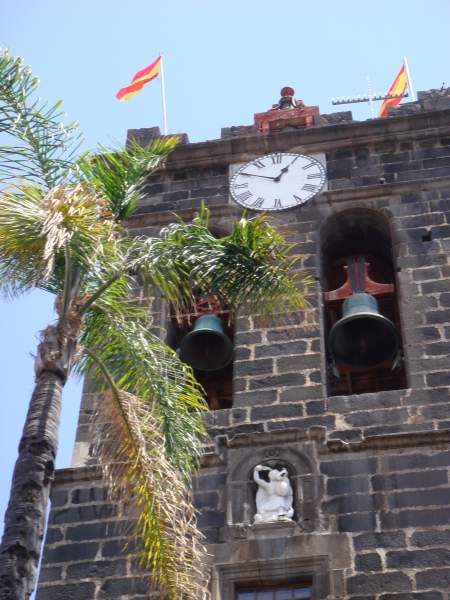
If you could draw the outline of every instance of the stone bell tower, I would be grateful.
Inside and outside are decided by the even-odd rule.
[[[179,323],[162,304],[155,312],[155,321],[167,328],[167,341],[176,347],[201,325],[194,323],[204,314],[215,315],[215,334],[232,344],[233,354],[211,370],[196,369],[206,389],[211,410],[204,418],[211,437],[195,482],[195,499],[212,562],[212,600],[286,600],[302,598],[360,600],[449,600],[450,578],[450,362],[450,89],[420,93],[418,101],[399,106],[388,118],[354,122],[350,112],[321,115],[319,108],[295,99],[293,88],[283,88],[280,101],[265,112],[256,114],[253,125],[225,128],[220,139],[190,145],[186,137],[169,158],[165,168],[148,181],[147,194],[129,223],[130,233],[154,235],[173,218],[174,211],[188,221],[204,199],[212,214],[212,228],[219,233],[226,233],[245,205],[249,211],[270,211],[277,228],[297,244],[303,265],[314,277],[307,310],[269,322],[258,316],[239,315],[234,322],[203,301],[194,320]],[[98,468],[90,451],[92,434],[89,417],[98,399],[87,385],[82,401],[73,466],[57,472],[37,600],[143,600],[149,597],[146,577],[137,571],[116,526],[116,509],[105,498]],[[144,144],[160,132],[153,129],[131,130],[128,134]]]

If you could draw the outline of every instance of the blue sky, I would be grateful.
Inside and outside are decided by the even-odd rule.
[[[407,55],[416,91],[439,87],[445,82],[450,87],[448,64],[450,55],[450,3],[446,0],[377,1],[347,0],[320,2],[297,0],[282,3],[265,0],[164,0],[71,0],[2,0],[0,7],[0,46],[8,46],[14,54],[23,56],[41,80],[40,95],[52,101],[64,99],[69,119],[78,119],[85,134],[87,148],[101,143],[123,143],[127,129],[162,125],[160,90],[157,79],[129,102],[119,103],[114,98],[116,91],[128,82],[136,71],[149,64],[160,52],[164,52],[169,131],[188,133],[191,142],[219,138],[221,127],[252,123],[254,113],[266,110],[277,100],[281,86],[292,85],[307,105],[319,105],[322,113],[338,110],[331,105],[332,97],[365,94],[369,75],[375,93],[385,93],[400,68],[403,56]],[[40,329],[53,319],[51,299],[42,294],[34,294],[12,304],[0,304],[1,357],[0,450],[2,461],[0,473],[0,510],[3,514],[21,429],[33,383],[32,356]],[[75,382],[65,392],[58,466],[67,466],[70,462],[81,386]],[[354,118],[365,119],[369,116],[368,106],[360,104],[353,108]]]

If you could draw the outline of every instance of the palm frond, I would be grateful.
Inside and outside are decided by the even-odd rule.
[[[23,59],[12,56],[6,51],[0,57],[0,134],[12,140],[12,144],[0,147],[0,182],[15,181],[22,179],[42,185],[48,189],[67,178],[73,166],[73,161],[82,141],[82,137],[76,122],[65,124],[63,120],[64,114],[61,108],[61,102],[51,105],[35,97],[40,82],[32,73],[31,68],[23,64]]]
[[[55,292],[60,291],[64,275],[64,253],[66,247],[70,247],[71,257],[74,262],[88,271],[91,267],[98,249],[119,233],[119,228],[105,208],[105,202],[93,189],[84,184],[79,184],[73,187],[56,186],[47,192],[42,186],[21,184],[0,193],[0,288],[9,295],[22,292],[34,287],[41,287]]]
[[[125,149],[109,149],[101,145],[96,155],[87,154],[78,161],[77,166],[82,176],[88,180],[91,185],[95,186],[99,193],[107,199],[109,208],[118,221],[128,218],[135,210],[139,199],[143,192],[143,187],[147,178],[160,166],[162,162],[175,147],[178,141],[177,136],[167,136],[153,140],[147,147],[143,147],[134,140],[130,141]]]
[[[110,493],[115,500],[126,501],[125,507],[127,519],[136,515],[137,521],[134,536],[141,565],[150,570],[153,583],[166,593],[168,600],[206,600],[209,596],[207,587],[206,550],[196,524],[195,510],[182,480],[166,456],[164,437],[160,430],[160,424],[147,404],[133,395],[114,389],[104,394],[98,410],[97,419],[102,431],[97,450]]]
[[[155,331],[151,331],[151,324],[145,314],[145,308],[129,301],[123,302],[128,285],[122,277],[114,283],[85,317],[85,325],[81,340],[82,345],[92,350],[106,366],[120,389],[144,399],[152,409],[154,416],[158,419],[160,429],[164,435],[168,458],[186,482],[190,482],[193,471],[197,468],[205,439],[205,431],[201,415],[206,408],[201,388],[195,379],[191,368],[180,360],[175,352],[165,344]],[[84,356],[78,366],[78,370],[89,375],[98,385],[102,386],[102,374],[97,365]]]
[[[8,295],[14,295],[25,291],[37,285],[42,273],[42,259],[45,246],[45,239],[42,230],[46,215],[42,202],[44,194],[41,188],[34,186],[25,186],[20,190],[3,192],[0,196],[0,289]]]
[[[211,232],[208,227],[209,212],[204,208],[193,222],[187,223],[180,220],[163,229],[160,238],[143,238],[136,242],[135,248],[136,252],[135,264],[146,280],[159,287],[166,298],[182,310],[193,302],[193,290],[203,290],[218,297],[222,304],[234,311],[242,309],[250,313],[260,312],[270,315],[304,308],[306,304],[305,297],[310,278],[299,266],[300,257],[294,255],[294,249],[270,223],[264,214],[248,220],[244,215],[233,227],[231,234],[218,239]]]
[[[141,565],[150,569],[153,582],[164,589],[171,600],[207,598],[207,570],[204,566],[205,552],[196,524],[195,514],[186,486],[198,464],[205,436],[201,414],[205,406],[200,387],[194,379],[192,371],[150,328],[147,307],[133,300],[133,278],[123,275],[112,281],[86,313],[81,342],[82,349],[77,366],[79,372],[86,373],[103,393],[99,404],[98,425],[101,431],[96,451],[107,479],[109,489],[114,499],[125,503],[128,517],[131,508],[135,509],[136,524],[133,538],[137,543]],[[99,275],[107,279],[110,274],[106,268]],[[83,292],[89,297],[87,287]]]
[[[113,219],[106,205],[107,203],[92,186],[83,183],[79,183],[72,187],[57,186],[51,189],[42,200],[46,216],[42,231],[46,241],[43,257],[45,268],[45,276],[48,277],[53,272],[54,259],[62,249],[65,243],[69,243],[72,257],[76,262],[85,266],[88,272],[96,255],[102,245],[112,241],[121,231]]]

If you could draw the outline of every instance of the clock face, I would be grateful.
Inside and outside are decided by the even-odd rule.
[[[242,166],[233,176],[230,183],[230,190],[234,200],[245,207],[253,210],[270,211],[281,210],[294,207],[305,203],[320,192],[326,180],[325,168],[318,160],[310,156],[291,153],[273,153],[255,159]]]

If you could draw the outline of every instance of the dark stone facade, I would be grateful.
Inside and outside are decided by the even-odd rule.
[[[225,232],[241,211],[229,200],[229,166],[273,151],[326,154],[328,189],[306,206],[273,215],[279,229],[299,245],[303,265],[316,277],[306,311],[269,322],[258,316],[240,316],[235,323],[234,408],[207,413],[206,420],[212,438],[194,486],[200,524],[208,542],[213,567],[212,592],[214,600],[233,600],[235,587],[250,582],[281,582],[305,577],[312,581],[315,598],[338,598],[350,600],[449,600],[450,578],[450,369],[450,104],[439,99],[439,111],[426,105],[398,111],[397,116],[363,122],[346,122],[264,135],[241,130],[216,141],[180,145],[167,162],[166,168],[148,182],[146,198],[129,224],[133,233],[153,234],[172,218],[171,210],[188,219],[203,199],[212,210],[212,227]],[[400,307],[407,388],[342,396],[328,394],[322,302],[321,235],[329,218],[356,208],[379,213],[389,224]],[[103,599],[142,600],[149,597],[146,578],[136,570],[117,523],[116,508],[106,501],[97,467],[87,454],[91,435],[89,419],[97,397],[86,388],[80,417],[74,466],[57,474],[37,600],[99,600]],[[285,461],[295,484],[295,522],[251,525],[253,489],[248,476],[249,468],[268,458]],[[145,141],[145,129],[132,134]],[[164,316],[155,309],[155,318],[163,322]]]

